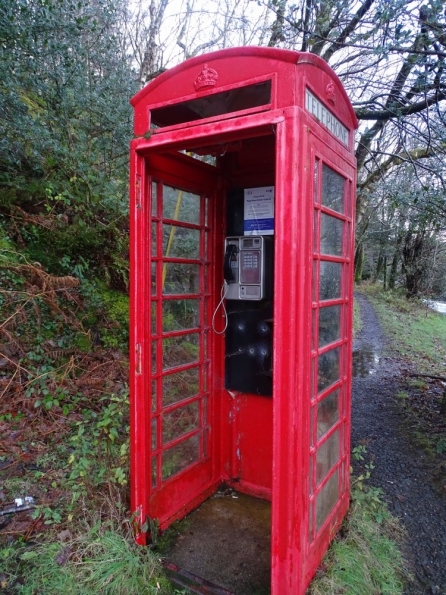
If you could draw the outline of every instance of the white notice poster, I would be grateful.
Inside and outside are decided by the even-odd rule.
[[[266,186],[268,187],[249,188],[244,190],[244,235],[274,235],[274,186]]]

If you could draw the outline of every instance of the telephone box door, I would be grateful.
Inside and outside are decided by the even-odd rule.
[[[139,291],[133,306],[135,345],[143,351],[140,370],[136,364],[134,399],[148,415],[136,421],[136,432],[144,435],[150,460],[146,460],[146,485],[140,485],[136,505],[151,519],[157,519],[161,528],[208,495],[206,490],[214,483],[211,450],[213,431],[210,416],[210,323],[212,230],[211,226],[212,194],[216,186],[216,176],[213,167],[176,152],[172,155],[149,155],[136,158],[140,176],[140,205],[137,196],[134,210],[135,234],[144,237],[144,228],[148,227],[149,242],[134,254],[135,264],[134,284],[145,284],[145,292]]]

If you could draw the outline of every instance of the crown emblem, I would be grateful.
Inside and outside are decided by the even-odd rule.
[[[194,82],[194,87],[196,91],[202,88],[210,87],[215,86],[218,78],[218,73],[214,69],[210,68],[205,63],[203,70],[199,73]]]
[[[333,82],[331,82],[327,85],[326,90],[327,100],[334,106],[336,102],[335,86],[334,86]]]

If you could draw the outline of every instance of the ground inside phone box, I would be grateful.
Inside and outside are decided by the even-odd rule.
[[[155,520],[162,531],[191,511],[189,527],[172,550],[172,560],[205,578],[240,595],[257,592],[275,595],[302,595],[348,506],[353,228],[355,171],[353,153],[354,114],[339,80],[323,61],[314,56],[266,48],[237,48],[190,60],[155,79],[134,98],[136,139],[132,143],[131,174],[132,197],[131,218],[132,300],[131,329],[131,490],[137,540],[145,544],[148,526]],[[214,550],[209,541],[212,527],[219,526]],[[218,489],[224,483],[230,491],[222,496]],[[205,562],[214,556],[214,569]],[[249,520],[249,510],[260,524]]]

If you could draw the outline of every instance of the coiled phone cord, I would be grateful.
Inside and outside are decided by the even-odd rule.
[[[224,334],[227,328],[228,324],[228,316],[224,301],[229,287],[228,283],[224,280],[221,290],[221,298],[213,314],[212,319],[212,329],[216,334],[220,335]],[[224,328],[220,331],[216,330],[215,323],[215,318],[220,307],[222,308],[224,320],[225,320]]]

